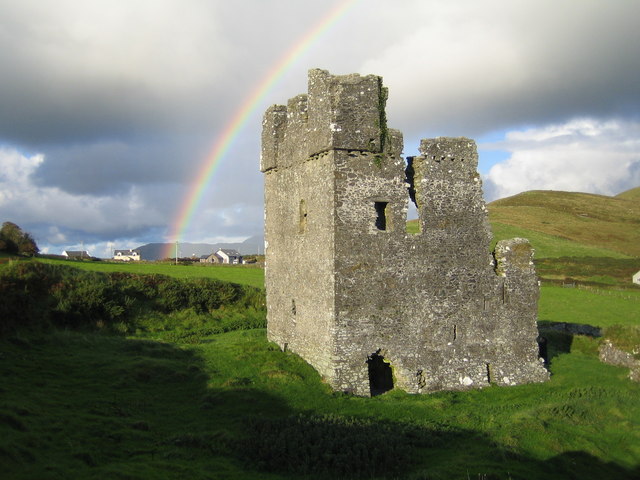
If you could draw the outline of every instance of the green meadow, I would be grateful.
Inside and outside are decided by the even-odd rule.
[[[177,278],[208,278],[261,288],[264,286],[264,269],[251,265],[224,265],[200,264],[196,263],[192,265],[175,264],[166,262],[120,262],[98,261],[75,261],[44,258],[39,261],[56,265],[70,265],[83,270],[109,273],[114,272],[127,272],[139,274],[155,274],[166,275]]]
[[[34,260],[0,259],[0,460],[2,479],[354,479],[640,479],[640,384],[628,380],[628,369],[602,364],[597,349],[606,336],[631,352],[640,342],[640,289],[631,285],[629,271],[640,270],[640,259],[625,249],[629,238],[601,243],[602,231],[587,242],[554,233],[554,201],[575,205],[557,194],[550,200],[533,199],[547,209],[546,216],[538,212],[520,226],[492,221],[495,238],[528,237],[536,249],[536,264],[542,281],[538,327],[548,341],[550,380],[546,383],[414,396],[395,390],[369,399],[333,392],[312,368],[292,352],[283,352],[266,340],[263,269],[244,266],[215,266]],[[593,337],[552,330],[555,322],[598,327],[604,336]],[[586,199],[579,196],[577,207],[582,222]],[[598,209],[608,212],[605,200],[597,198]],[[518,206],[508,203],[510,220]],[[544,219],[546,232],[535,226]]]

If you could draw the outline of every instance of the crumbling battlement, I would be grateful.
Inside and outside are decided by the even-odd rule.
[[[401,132],[387,128],[385,112],[387,93],[379,76],[334,76],[323,70],[310,70],[308,94],[296,96],[286,106],[271,106],[263,120],[261,169],[265,174],[265,225],[268,337],[283,348],[296,352],[317,369],[334,389],[367,396],[397,387],[413,393],[480,387],[493,383],[507,385],[548,379],[548,374],[538,357],[536,318],[538,291],[530,244],[522,238],[499,242],[494,253],[488,252],[491,236],[477,165],[476,143],[466,138],[438,138],[421,141],[419,156],[402,158],[403,142]],[[419,234],[405,231],[409,201],[416,203],[419,219]]]

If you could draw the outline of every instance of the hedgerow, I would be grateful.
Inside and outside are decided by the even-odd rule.
[[[134,329],[138,318],[165,315],[187,310],[205,316],[224,310],[231,312],[251,311],[249,322],[252,326],[265,323],[255,319],[264,319],[264,292],[258,289],[207,278],[179,279],[167,276],[116,272],[112,273],[89,272],[67,266],[46,264],[34,261],[11,262],[0,270],[0,335],[22,327],[111,328],[121,332]],[[231,315],[235,324],[239,314]]]

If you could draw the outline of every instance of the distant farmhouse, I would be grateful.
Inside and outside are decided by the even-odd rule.
[[[243,264],[243,258],[239,252],[233,249],[218,249],[216,252],[209,255],[205,255],[199,258],[201,263],[233,264]]]
[[[87,259],[91,258],[91,255],[86,251],[65,251],[67,250],[63,251],[62,256],[66,257],[70,259]]]
[[[114,253],[113,260],[124,261],[140,261],[141,257],[138,251],[130,249],[128,250],[115,250]]]
[[[635,284],[640,285],[640,271],[637,271],[632,277],[632,282]]]

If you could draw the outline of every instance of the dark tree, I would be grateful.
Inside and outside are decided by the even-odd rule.
[[[0,250],[10,253],[32,256],[38,253],[39,249],[35,241],[29,233],[25,232],[17,225],[11,222],[4,222],[0,231]]]

